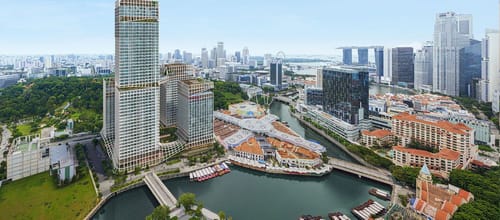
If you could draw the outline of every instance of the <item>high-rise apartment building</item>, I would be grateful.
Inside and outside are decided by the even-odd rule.
[[[179,81],[178,96],[178,106],[179,112],[177,115],[177,134],[182,140],[186,142],[185,148],[188,150],[196,150],[211,146],[214,141],[213,122],[214,96],[212,90],[214,86],[213,82],[205,81],[198,79]]]
[[[384,68],[383,71],[383,75],[382,80],[392,84],[392,48],[384,48],[383,60],[383,64]]]
[[[368,71],[339,68],[323,68],[323,110],[328,113],[348,123],[356,125],[363,119],[368,119],[369,99],[369,80]]]
[[[434,36],[433,59],[433,91],[442,93],[448,95],[455,96],[459,96],[459,88],[460,82],[459,75],[460,49],[461,49],[469,45],[472,38],[472,15],[460,15],[453,12],[443,13],[437,14],[435,23]]]
[[[322,88],[323,84],[322,86],[323,82],[323,68],[319,68],[318,70],[317,68],[316,79],[316,87],[318,88]]]
[[[282,61],[280,60],[275,60],[270,63],[270,80],[272,85],[279,90],[280,88],[281,90],[283,74],[282,65]]]
[[[159,65],[159,50],[158,46],[159,34],[159,20],[158,0],[117,0],[115,11],[115,47],[116,61],[114,89],[115,96],[114,101],[114,139],[108,151],[115,167],[119,170],[131,170],[137,167],[145,167],[160,162],[163,158],[159,146],[159,112],[160,108]]]
[[[414,59],[413,48],[409,47],[397,47],[392,49],[392,82],[397,85],[410,88],[413,88],[414,78]]]
[[[415,53],[414,70],[414,89],[419,90],[432,91],[432,84],[433,64],[432,66],[433,60],[433,47],[431,42],[427,42],[422,48]]]
[[[160,120],[163,125],[167,127],[175,126],[177,121],[178,101],[178,86],[179,82],[183,80],[187,80],[191,78],[193,74],[193,69],[191,65],[180,63],[174,63],[172,64],[167,64],[162,67],[161,74],[162,77],[160,83]]]
[[[489,102],[493,102],[494,93],[496,90],[500,91],[500,69],[499,61],[500,63],[499,48],[500,50],[499,43],[500,39],[498,30],[486,30],[485,36],[482,42],[482,68],[481,72],[482,86],[482,90],[483,94],[482,101]]]

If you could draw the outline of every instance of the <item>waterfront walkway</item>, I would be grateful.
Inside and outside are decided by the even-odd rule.
[[[330,158],[329,163],[335,169],[343,171],[349,173],[357,175],[360,177],[362,177],[393,186],[393,182],[392,178],[388,173],[382,172],[378,169],[374,169],[364,166],[349,162],[334,158]]]

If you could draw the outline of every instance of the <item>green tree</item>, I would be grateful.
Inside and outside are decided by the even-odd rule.
[[[145,220],[176,220],[179,218],[175,217],[170,217],[170,208],[167,206],[157,206],[150,215],[146,216]]]
[[[226,216],[225,212],[221,211],[218,212],[219,220],[226,220]]]
[[[191,209],[196,203],[196,199],[195,194],[191,193],[183,193],[179,198],[178,203],[184,207],[186,211],[191,211]]]

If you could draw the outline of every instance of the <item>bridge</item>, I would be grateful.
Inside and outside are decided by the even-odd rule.
[[[392,178],[389,174],[382,172],[376,169],[374,169],[364,166],[349,162],[333,158],[330,158],[329,162],[335,169],[339,170],[356,175],[379,182],[393,186],[394,184]]]
[[[167,206],[172,209],[176,207],[177,203],[177,200],[160,179],[154,172],[148,172],[144,177],[144,181],[157,200],[160,204],[162,206]]]
[[[289,104],[293,102],[292,99],[282,96],[273,96],[273,100],[276,100],[284,103]]]

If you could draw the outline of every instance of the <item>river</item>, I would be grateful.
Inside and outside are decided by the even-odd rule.
[[[164,181],[166,185],[176,197],[186,192],[191,192],[196,194],[197,199],[203,203],[205,207],[217,212],[221,210],[236,220],[271,219],[269,220],[296,219],[303,214],[321,215],[326,217],[329,212],[340,211],[354,219],[349,210],[369,199],[373,199],[385,205],[389,204],[369,195],[368,190],[373,186],[390,192],[390,186],[359,178],[355,176],[337,171],[323,177],[299,177],[265,174],[232,166],[232,172],[224,176],[201,183],[192,183],[186,178],[182,178]],[[94,218],[99,220],[124,219],[144,219],[158,204],[154,197],[147,187],[141,187],[121,194],[113,198],[105,204]],[[294,118],[290,114],[288,105],[277,102],[271,106],[270,112],[288,123],[291,128],[306,139],[318,142],[327,148],[327,153],[331,156],[350,161],[355,161],[349,155],[310,129],[304,127]],[[381,86],[371,86],[369,94],[390,92],[408,94],[409,91]]]

